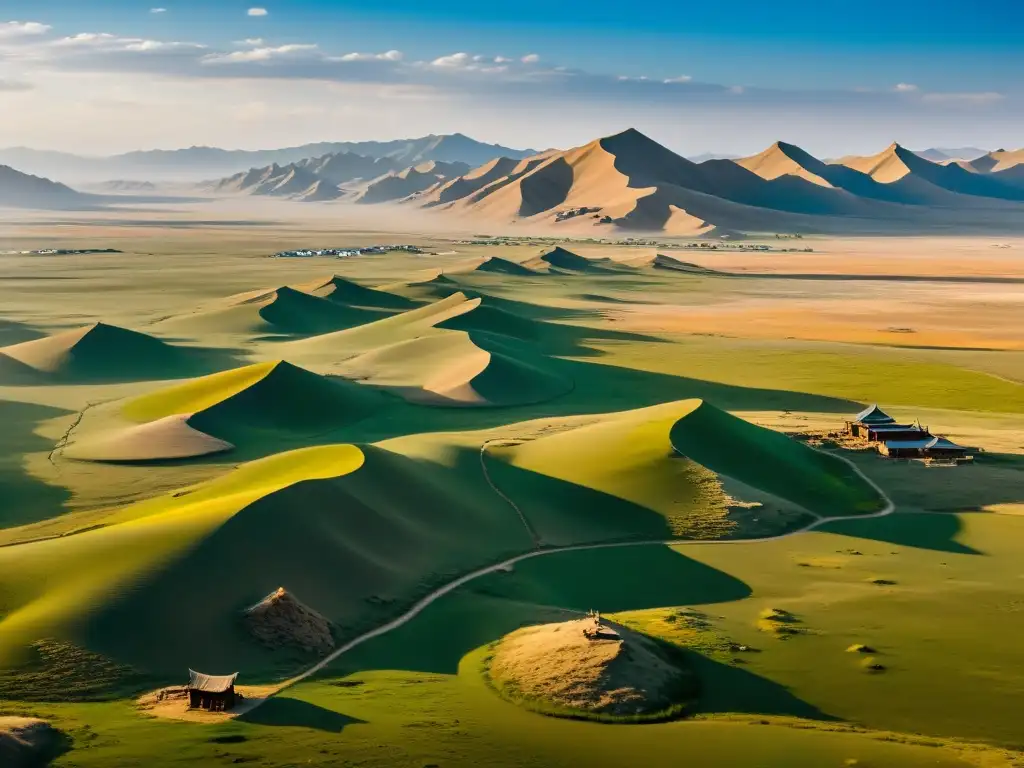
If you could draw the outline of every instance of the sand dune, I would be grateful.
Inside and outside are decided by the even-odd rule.
[[[543,271],[560,274],[585,273],[600,274],[615,271],[621,272],[622,268],[612,260],[607,258],[597,259],[586,258],[561,247],[557,246],[524,263],[525,267],[535,271]]]
[[[340,379],[329,379],[281,360],[246,366],[194,379],[123,401],[116,401],[90,412],[75,431],[74,439],[64,453],[71,459],[114,462],[139,462],[188,458],[231,450],[234,446],[264,439],[277,440],[290,435],[307,435],[323,433],[368,418],[387,404],[388,397],[371,388]]]
[[[498,257],[490,257],[472,269],[476,271],[494,273],[518,276],[523,276],[536,274],[536,272],[523,264]]]
[[[1024,201],[1024,191],[1002,182],[997,177],[975,174],[956,163],[944,165],[932,162],[895,143],[881,153],[872,156],[842,158],[837,163],[869,175],[876,181],[885,184],[892,184],[911,179],[919,183],[923,182],[939,189],[959,195],[1017,201]]]
[[[78,460],[123,463],[157,461],[191,458],[229,451],[234,448],[233,444],[204,433],[188,425],[189,414],[177,414],[164,417],[151,422],[103,431],[77,438],[63,448],[62,456]]]
[[[633,129],[563,152],[550,152],[513,164],[497,160],[408,201],[412,203],[498,224],[534,223],[577,234],[612,228],[686,235],[709,235],[721,231],[877,232],[904,231],[940,223],[944,226],[983,226],[994,219],[1003,227],[1019,227],[1022,195],[1016,186],[993,179],[977,180],[977,174],[932,163],[897,146],[874,158],[848,158],[836,164],[826,164],[795,146],[779,142],[758,155],[740,160],[711,160],[698,164],[682,157]],[[974,211],[992,209],[984,223]]]
[[[177,378],[194,374],[202,364],[202,353],[197,350],[174,346],[148,335],[103,323],[96,323],[35,340],[0,348],[0,377],[7,375],[23,376],[31,371],[49,378],[70,381],[120,381],[162,378]]]
[[[336,275],[324,281],[318,281],[298,287],[306,292],[348,306],[364,308],[401,310],[413,308],[416,303],[405,297],[382,290],[364,286]]]
[[[549,400],[572,389],[571,382],[554,372],[549,361],[523,347],[515,346],[492,335],[450,331],[443,333],[404,340],[363,354],[344,363],[340,370],[346,375],[392,391],[411,401],[432,405],[455,406],[500,406],[519,405]]]
[[[217,334],[247,334],[306,335],[330,332],[353,327],[379,319],[388,313],[383,309],[359,307],[308,293],[288,286],[283,286],[274,290],[252,292],[229,298],[209,307],[190,314],[170,317],[157,324],[164,331],[194,335]]]
[[[396,201],[421,192],[468,171],[470,167],[463,163],[448,163],[437,161],[431,161],[407,168],[384,176],[369,183],[364,190],[355,197],[355,203],[376,203]]]

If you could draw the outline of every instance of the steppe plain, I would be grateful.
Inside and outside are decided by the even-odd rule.
[[[470,233],[425,232],[416,220],[286,220],[269,207],[262,214],[40,215],[5,224],[0,250],[113,247],[121,253],[52,256],[0,255],[0,478],[5,494],[0,531],[0,714],[43,718],[68,736],[56,766],[290,765],[1024,766],[1020,711],[1024,679],[1024,240],[980,237],[763,240],[774,248],[812,248],[811,252],[645,247],[524,238],[511,245],[461,245]],[[656,724],[607,724],[548,717],[498,697],[481,674],[492,643],[521,626],[576,618],[589,610],[685,648],[702,691],[684,719]],[[871,452],[809,447],[780,433],[830,431],[871,402],[980,451],[974,465],[949,468],[886,461]],[[339,635],[336,650],[431,600],[407,621],[344,652],[299,681],[319,660],[297,650],[265,648],[238,628],[237,612],[282,585],[329,619]],[[233,673],[265,702],[236,717],[193,722],[157,717],[136,702],[145,692],[182,682],[188,668]],[[266,258],[281,249],[411,243],[425,251],[345,258]],[[792,633],[765,622],[774,610],[793,618]],[[511,560],[440,595],[445,584]],[[679,269],[652,266],[658,253],[684,263]],[[857,645],[870,647],[877,669],[868,669]]]

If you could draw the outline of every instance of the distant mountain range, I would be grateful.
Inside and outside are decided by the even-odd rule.
[[[87,207],[92,203],[91,196],[80,193],[63,184],[57,183],[45,178],[23,173],[5,165],[0,165],[0,206],[39,209],[70,209]]]
[[[633,129],[566,151],[552,151],[524,159],[497,158],[461,176],[441,182],[409,199],[411,203],[506,224],[521,222],[552,225],[566,231],[604,227],[688,234],[738,231],[847,232],[885,232],[945,228],[975,228],[1024,229],[1024,186],[1018,176],[1023,166],[1018,152],[992,153],[969,163],[934,163],[896,144],[877,155],[823,162],[794,145],[778,142],[756,156],[734,160],[718,159],[697,163],[682,157]]]
[[[924,150],[915,151],[916,154],[928,160],[941,163],[953,160],[958,160],[971,161],[987,154],[987,150],[971,147],[963,148],[932,148]]]
[[[283,197],[296,201],[317,202],[345,199],[355,202],[372,203],[395,201],[428,188],[446,179],[468,172],[472,168],[468,163],[430,160],[403,168],[404,158],[383,157],[375,159],[350,152],[340,152],[281,166],[275,163],[261,168],[255,168],[200,186],[206,191],[216,194],[236,194]]]
[[[103,182],[113,179],[147,181],[195,181],[234,174],[253,168],[296,163],[318,157],[343,153],[354,153],[364,157],[391,160],[389,170],[397,170],[430,161],[465,163],[470,166],[477,166],[497,156],[523,157],[535,154],[535,150],[520,150],[479,142],[460,133],[381,142],[376,141],[316,143],[280,149],[250,151],[200,147],[172,150],[139,151],[106,157],[88,157],[66,153],[20,147],[0,149],[0,162],[30,173],[77,184]]]
[[[434,137],[406,142],[362,143],[366,155],[347,150],[252,168],[202,185],[206,194],[263,195],[308,202],[375,203],[396,201],[501,226],[523,223],[573,234],[623,230],[691,235],[708,235],[744,232],[856,233],[869,234],[954,231],[1017,232],[1024,230],[1024,150],[997,150],[969,160],[932,161],[895,143],[878,154],[823,161],[795,145],[779,141],[754,156],[693,162],[632,129],[567,150],[551,150],[526,156],[489,156],[502,149],[460,137]],[[0,205],[47,208],[94,207],[152,191],[147,182],[117,181],[93,187],[119,196],[85,195],[59,183],[0,166]],[[466,161],[422,158],[453,153],[488,158],[475,166]]]

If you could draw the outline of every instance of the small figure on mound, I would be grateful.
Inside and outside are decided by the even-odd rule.
[[[610,627],[603,625],[599,611],[589,610],[587,616],[593,623],[585,626],[583,631],[585,636],[591,640],[621,640],[620,636],[618,632]]]

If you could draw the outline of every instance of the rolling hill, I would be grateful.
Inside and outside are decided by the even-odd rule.
[[[288,651],[283,658],[238,630],[239,611],[282,585],[300,596],[347,637],[366,625],[384,620],[447,574],[467,571],[530,545],[520,522],[485,485],[472,452],[465,467],[448,465],[444,456],[411,458],[375,446],[333,445],[280,454],[245,465],[217,480],[115,511],[101,528],[78,535],[0,549],[0,667],[17,663],[35,638],[51,637],[83,647],[151,674],[175,680],[189,666],[244,669],[250,673],[271,672],[276,660],[294,668],[303,662]]]
[[[517,445],[490,447],[493,478],[522,504],[543,541],[552,544],[576,543],[583,537],[619,537],[673,535],[698,538],[754,535],[764,523],[777,532],[800,521],[806,525],[807,514],[856,515],[879,511],[884,503],[875,490],[843,461],[811,449],[779,433],[753,425],[699,400],[686,400],[618,414],[607,414],[598,420],[583,422]],[[543,478],[554,478],[594,492],[583,510],[561,509],[552,496],[544,507],[524,500],[555,486]]]

